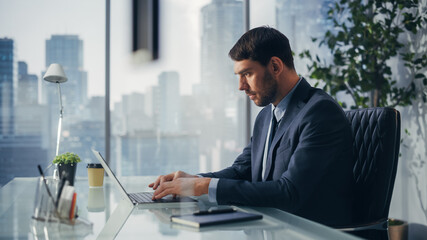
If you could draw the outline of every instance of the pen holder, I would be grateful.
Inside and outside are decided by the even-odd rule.
[[[40,177],[37,183],[35,199],[34,206],[34,210],[32,218],[33,218],[39,221],[59,221],[56,212],[56,208],[55,204],[52,200],[47,191],[46,187],[49,188],[53,198],[56,199],[57,190],[59,181],[52,179],[46,180],[46,185],[43,179],[44,178]]]

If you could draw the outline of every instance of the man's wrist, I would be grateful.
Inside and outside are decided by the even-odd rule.
[[[198,195],[208,194],[209,190],[209,184],[211,180],[211,178],[200,178],[196,181],[196,184],[195,188],[197,193],[199,193]]]

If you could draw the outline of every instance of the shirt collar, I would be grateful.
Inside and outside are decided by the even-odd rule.
[[[275,113],[276,120],[279,121],[283,117],[291,99],[293,94],[295,90],[298,86],[301,81],[302,77],[300,77],[297,83],[291,90],[279,103],[276,107],[272,104],[271,103],[272,108],[272,112]]]

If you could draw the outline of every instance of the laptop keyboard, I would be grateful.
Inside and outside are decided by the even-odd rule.
[[[138,193],[132,193],[128,194],[131,199],[134,203],[150,203],[157,202],[152,200],[153,192],[140,192]]]
[[[197,202],[197,201],[191,198],[187,197],[178,197],[174,198],[170,195],[167,196],[161,199],[152,200],[153,192],[140,192],[136,193],[132,193],[128,194],[133,203],[139,203],[137,204],[144,203],[167,203],[186,202]]]

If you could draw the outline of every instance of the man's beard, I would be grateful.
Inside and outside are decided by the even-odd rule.
[[[277,83],[274,79],[272,75],[269,73],[267,69],[266,69],[264,73],[263,81],[265,86],[264,90],[260,93],[260,99],[259,104],[255,103],[256,105],[261,107],[266,106],[271,103],[273,103],[277,94]]]

